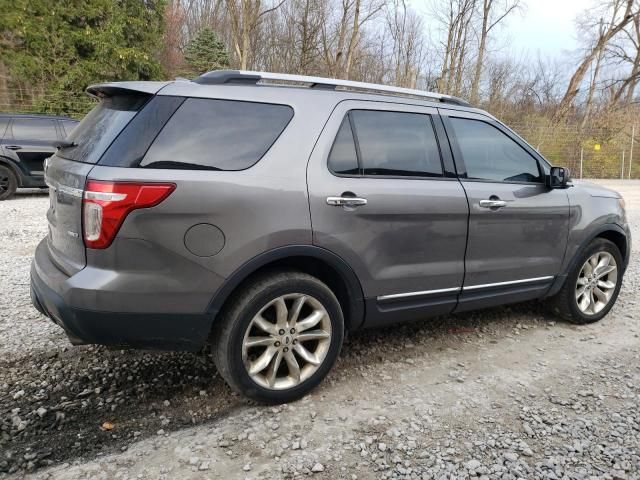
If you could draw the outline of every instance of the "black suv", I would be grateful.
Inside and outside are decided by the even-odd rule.
[[[0,114],[0,200],[5,200],[12,197],[18,187],[32,188],[45,187],[43,161],[55,152],[56,145],[66,137],[79,122],[66,117],[29,114]]]

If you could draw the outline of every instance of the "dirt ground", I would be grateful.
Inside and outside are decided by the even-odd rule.
[[[0,206],[0,478],[73,479],[246,479],[312,477],[324,479],[433,478],[442,479],[465,478],[640,479],[640,300],[638,296],[640,276],[640,181],[601,181],[624,194],[634,237],[632,257],[618,302],[610,314],[596,325],[576,326],[558,321],[536,302],[432,319],[421,323],[353,334],[347,341],[336,368],[318,389],[301,401],[278,407],[257,406],[231,393],[218,376],[207,355],[108,350],[100,347],[71,347],[61,331],[31,308],[28,289],[29,262],[37,241],[46,234],[47,196],[26,192]]]

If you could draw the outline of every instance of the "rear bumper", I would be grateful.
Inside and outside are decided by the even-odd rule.
[[[205,314],[155,313],[121,312],[90,310],[75,306],[69,301],[70,281],[73,277],[68,277],[53,264],[48,253],[45,239],[38,245],[31,267],[31,297],[34,307],[64,329],[73,345],[86,344],[96,344],[120,347],[197,351],[203,347],[208,337],[211,325],[211,317]],[[85,295],[91,295],[92,291],[85,291]]]

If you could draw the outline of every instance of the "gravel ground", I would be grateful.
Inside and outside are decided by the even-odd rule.
[[[354,334],[347,341],[337,367],[322,386],[301,401],[279,407],[260,407],[232,394],[217,375],[207,355],[108,350],[100,347],[71,347],[60,330],[30,307],[28,288],[29,263],[36,244],[46,233],[44,215],[49,201],[43,194],[23,194],[0,204],[0,392],[0,478],[75,479],[143,479],[292,478],[306,475],[324,479],[433,478],[442,479],[465,478],[640,479],[640,354],[639,297],[640,181],[605,181],[624,195],[635,238],[632,259],[617,305],[599,324],[579,327],[556,321],[538,302],[440,318],[428,322]]]

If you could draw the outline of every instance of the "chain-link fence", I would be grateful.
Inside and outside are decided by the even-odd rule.
[[[522,136],[554,165],[565,166],[570,169],[573,178],[616,178],[621,179],[640,178],[640,146],[637,145],[640,134],[640,121],[636,122],[634,117],[630,121],[616,122],[606,126],[599,126],[595,124],[572,124],[553,125],[551,121],[542,125],[521,124],[509,125]]]
[[[85,93],[65,92],[32,95],[17,89],[2,89],[0,92],[0,113],[33,113],[59,115],[80,119],[95,105],[95,101]]]
[[[591,121],[573,124],[569,123],[554,125],[550,118],[535,116],[522,120],[507,122],[512,128],[555,165],[570,167],[573,178],[640,178],[640,147],[637,142],[640,135],[640,115],[636,112],[617,113],[606,118],[598,117]],[[25,95],[18,91],[5,91],[0,96],[0,112],[43,113],[64,115],[74,118],[82,118],[96,102],[83,93],[75,93],[63,92],[55,94],[45,94],[34,97]]]

